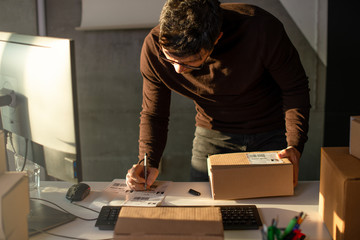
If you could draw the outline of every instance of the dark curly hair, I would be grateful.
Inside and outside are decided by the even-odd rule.
[[[180,57],[185,57],[199,53],[201,49],[211,50],[221,31],[222,19],[222,10],[220,7],[220,2],[217,0],[167,0],[162,10],[160,17],[160,31],[159,42],[161,46],[168,50],[173,54]]]

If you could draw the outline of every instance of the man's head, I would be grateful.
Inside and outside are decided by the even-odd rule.
[[[159,42],[162,48],[167,50],[173,56],[183,58],[198,54],[203,50],[210,52],[221,35],[222,15],[222,11],[218,0],[167,0],[162,10],[160,17],[160,31]]]

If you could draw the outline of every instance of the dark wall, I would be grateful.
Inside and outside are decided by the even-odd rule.
[[[36,5],[36,0],[26,0],[28,1],[20,0],[0,0],[0,31],[13,32],[32,35],[37,34],[37,26]]]
[[[75,59],[80,119],[80,134],[84,179],[89,180],[111,180],[115,178],[124,178],[128,169],[137,162],[138,152],[139,121],[142,99],[142,79],[139,69],[140,52],[144,39],[150,29],[121,29],[115,30],[81,31],[75,29],[81,25],[81,0],[46,0],[46,20],[48,36],[70,38],[74,39],[75,47]],[[166,179],[187,180],[190,161],[195,112],[192,102],[173,93],[170,126],[169,141],[162,160],[163,170],[160,177]],[[185,169],[183,174],[179,169]]]
[[[360,6],[359,1],[351,1],[329,0],[328,5],[328,59],[325,108],[324,142],[324,146],[349,146],[349,136],[350,116],[356,115],[360,115],[360,99],[359,95],[360,85],[360,36],[358,32],[360,22],[358,13]]]

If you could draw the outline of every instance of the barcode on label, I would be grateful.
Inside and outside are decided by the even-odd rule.
[[[147,197],[134,197],[133,200],[138,201],[147,201],[151,198]]]
[[[126,183],[115,183],[111,186],[116,187],[126,187],[127,186]]]

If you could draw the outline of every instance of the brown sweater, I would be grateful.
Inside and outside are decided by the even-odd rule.
[[[294,146],[302,153],[307,137],[310,104],[309,95],[308,80],[296,50],[290,41],[281,23],[273,16],[262,9],[250,5],[230,3],[221,5],[224,10],[223,35],[204,65],[203,69],[184,74],[177,74],[172,65],[158,57],[159,49],[158,39],[159,33],[159,26],[155,27],[145,38],[141,54],[140,70],[143,76],[143,100],[140,120],[139,154],[139,160],[147,153],[150,165],[157,168],[166,144],[171,94],[171,90],[193,100],[196,107],[196,126],[227,132],[243,134],[251,134],[269,131],[286,127],[288,146]]]

